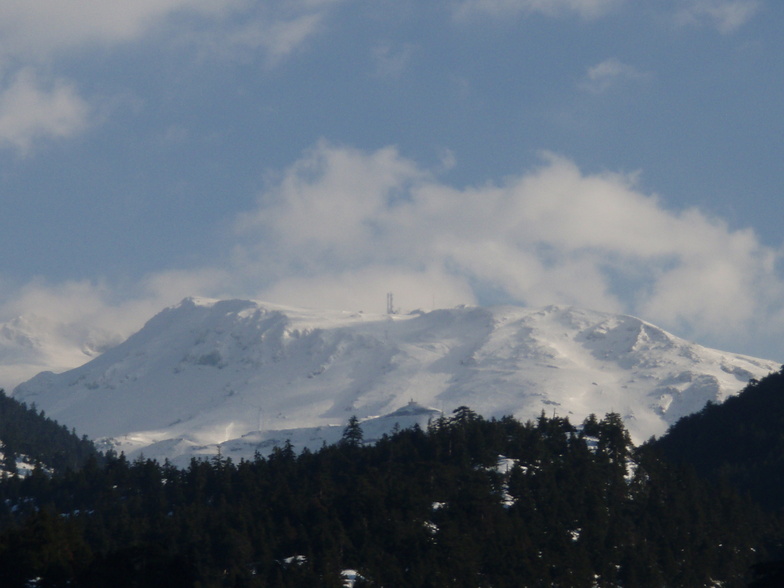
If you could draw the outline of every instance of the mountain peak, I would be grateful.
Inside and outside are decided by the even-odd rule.
[[[306,431],[317,445],[327,430],[333,436],[353,414],[371,427],[370,417],[388,415],[373,427],[393,426],[395,419],[424,424],[433,414],[466,405],[484,416],[535,418],[544,410],[578,422],[591,413],[620,412],[636,441],[663,433],[678,418],[739,391],[751,377],[759,378],[779,367],[772,362],[708,349],[682,340],[638,318],[560,306],[533,309],[510,306],[453,308],[401,315],[298,309],[254,301],[188,298],[153,317],[137,334],[83,366],[58,375],[43,374],[15,388],[14,397],[36,404],[57,420],[94,438],[105,438],[127,453],[176,446],[180,454],[215,451],[218,444],[232,443],[239,455],[251,455],[271,440],[300,435],[295,430]]]

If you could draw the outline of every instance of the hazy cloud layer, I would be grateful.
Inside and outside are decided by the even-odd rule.
[[[307,45],[308,41],[327,29],[326,20],[335,8],[350,0],[276,0],[264,3],[234,2],[230,7],[234,8],[231,19],[212,18],[211,25],[200,32],[184,31],[181,36],[204,55],[226,59],[259,54],[264,55],[267,66],[276,66],[286,57]]]
[[[397,45],[383,41],[376,44],[373,49],[372,54],[375,67],[375,75],[380,78],[389,79],[397,79],[403,74],[417,48],[414,45],[409,43]]]
[[[87,0],[72,0],[65,2],[58,0],[0,0],[0,55],[23,61],[48,61],[60,52],[97,46],[112,46],[139,40],[146,36],[156,34],[171,38],[187,38],[215,43],[219,40],[222,51],[235,47],[247,47],[266,50],[275,56],[285,55],[294,49],[318,29],[318,25],[331,10],[348,0],[274,0],[258,3],[241,0],[107,0],[98,3]],[[209,34],[195,34],[196,30],[208,30]]]
[[[87,44],[113,44],[130,41],[140,37],[172,14],[181,11],[190,11],[202,14],[217,14],[239,4],[232,0],[105,0],[98,2],[87,0],[1,0],[0,5],[0,32],[2,53],[20,58],[48,59],[52,52],[82,47]]]
[[[128,336],[137,330],[150,318],[165,307],[175,303],[188,296],[206,293],[219,296],[225,293],[221,286],[227,282],[228,275],[217,267],[191,271],[175,270],[162,272],[149,276],[138,284],[110,284],[101,280],[72,280],[59,283],[49,283],[42,279],[37,279],[16,289],[6,287],[3,296],[4,301],[0,306],[0,323],[22,316],[41,319],[79,337],[92,333],[99,333],[111,339]]]
[[[648,80],[651,76],[638,70],[632,66],[621,61],[617,58],[613,57],[605,60],[593,66],[588,69],[585,77],[580,85],[581,89],[596,94],[604,93],[613,87],[628,82],[642,82]]]
[[[695,25],[716,27],[721,33],[731,33],[746,23],[758,13],[761,7],[759,0],[685,0],[676,13],[676,21],[682,25]]]
[[[410,309],[482,301],[488,294],[528,305],[563,303],[605,310],[635,313],[685,334],[728,341],[739,332],[761,324],[774,307],[783,286],[774,269],[779,253],[760,244],[752,230],[735,230],[695,209],[670,210],[654,195],[642,193],[632,176],[613,174],[586,175],[570,160],[546,153],[541,167],[500,183],[457,189],[390,148],[370,153],[321,143],[290,169],[260,197],[259,209],[242,217],[239,226],[244,243],[235,250],[236,272],[263,280],[258,296],[299,304],[343,307],[342,300],[367,310],[383,310],[384,292],[393,291],[402,305]]]
[[[90,107],[80,95],[72,83],[66,80],[43,81],[31,68],[23,68],[7,80],[0,81],[0,144],[14,148],[24,153],[30,149],[34,140],[43,137],[65,138],[80,132],[87,127],[90,116]]]
[[[100,2],[85,0],[0,0],[0,64],[6,67],[4,83],[0,88],[0,142],[27,153],[35,140],[76,134],[89,126],[90,116],[89,98],[81,95],[76,81],[50,77],[47,73],[56,59],[80,50],[114,46],[138,41],[150,34],[194,44],[197,52],[225,58],[250,51],[265,54],[268,65],[274,65],[298,48],[320,30],[328,11],[345,0],[277,0],[260,4],[239,0],[107,0]],[[210,23],[205,29],[197,24]]]
[[[464,18],[476,15],[484,14],[497,17],[510,16],[525,13],[536,13],[551,16],[577,15],[586,18],[595,18],[604,14],[613,8],[621,4],[625,0],[463,0],[456,4],[455,13],[458,18]]]
[[[129,45],[135,42],[185,43],[192,47],[195,55],[224,59],[250,55],[261,56],[268,67],[274,67],[327,29],[327,20],[336,8],[351,0],[273,0],[259,4],[245,0],[105,0],[97,3],[86,0],[0,0],[0,63],[7,67],[1,87],[0,140],[4,145],[27,153],[39,140],[76,135],[97,122],[95,114],[99,109],[92,98],[81,91],[79,82],[51,74],[51,64],[64,56],[74,56],[79,51]],[[452,0],[452,12],[460,21],[482,15],[503,18],[529,14],[596,19],[623,5],[626,0]],[[761,7],[759,0],[677,0],[671,8],[678,24],[710,26],[726,33],[734,31],[753,17]],[[581,87],[592,92],[602,92],[622,80],[641,79],[647,75],[616,59],[610,59],[590,69]],[[415,44],[386,42],[376,43],[372,55],[378,76],[388,78],[401,76],[414,52]]]
[[[62,324],[80,336],[89,331],[128,335],[158,310],[189,295],[253,297],[283,304],[384,312],[387,292],[394,292],[396,305],[403,311],[502,301],[534,306],[558,303],[637,315],[687,337],[729,350],[754,340],[772,340],[784,334],[784,318],[781,303],[784,285],[775,268],[781,253],[761,244],[752,230],[736,230],[696,209],[671,210],[658,198],[641,190],[634,176],[615,173],[585,174],[569,159],[545,153],[540,166],[499,182],[457,188],[390,147],[371,152],[321,142],[273,179],[259,197],[257,208],[238,218],[233,249],[223,268],[160,272],[133,286],[87,281],[50,284],[38,281],[4,295],[7,302],[0,307],[0,322],[18,315],[37,315]]]

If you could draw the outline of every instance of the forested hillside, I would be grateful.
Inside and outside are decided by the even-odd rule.
[[[567,419],[543,417],[525,424],[510,418],[488,421],[464,407],[424,429],[401,430],[369,446],[363,445],[361,426],[353,419],[339,444],[296,455],[289,446],[238,464],[222,458],[194,462],[186,469],[111,455],[103,466],[93,459],[83,469],[50,476],[38,469],[26,478],[11,478],[0,484],[0,564],[5,586],[27,586],[34,577],[41,586],[342,586],[341,570],[357,570],[357,586],[689,586],[744,585],[749,566],[766,558],[765,548],[778,530],[775,519],[764,515],[725,485],[701,482],[690,470],[672,467],[657,459],[648,447],[636,452],[618,414],[588,419],[578,431]]]
[[[98,454],[92,442],[85,437],[78,437],[75,432],[46,417],[45,413],[9,397],[0,388],[0,448],[3,458],[0,470],[10,474],[16,473],[18,459],[23,458],[32,465],[37,463],[47,468],[59,471],[81,467],[91,457],[97,458]]]
[[[723,404],[708,403],[701,411],[681,419],[663,437],[651,445],[669,460],[690,465],[702,476],[714,480],[725,479],[743,492],[747,492],[766,509],[780,511],[784,509],[784,368],[780,370],[758,381],[754,380],[737,396],[728,398]]]

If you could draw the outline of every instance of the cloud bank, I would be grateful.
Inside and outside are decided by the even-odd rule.
[[[287,170],[260,196],[258,209],[243,216],[237,227],[242,242],[234,251],[235,272],[261,280],[257,296],[295,304],[383,310],[385,292],[392,291],[403,306],[411,309],[500,299],[528,305],[571,304],[602,310],[632,313],[687,335],[728,344],[766,323],[775,314],[783,284],[775,269],[780,253],[761,244],[752,230],[736,230],[696,209],[669,210],[660,199],[640,190],[634,176],[610,173],[584,174],[572,160],[544,153],[542,166],[502,182],[463,188],[452,187],[390,147],[369,153],[322,142]]]
[[[254,209],[238,217],[222,265],[192,270],[175,269],[151,275],[135,286],[98,281],[55,284],[36,282],[14,289],[6,286],[0,321],[35,315],[62,326],[78,342],[129,335],[160,309],[190,295],[250,297],[288,305],[385,312],[387,292],[392,292],[401,311],[504,302],[533,306],[567,304],[605,311],[631,313],[708,346],[770,357],[782,351],[778,342],[784,332],[784,283],[776,270],[782,253],[760,243],[753,230],[730,228],[727,223],[696,209],[672,210],[657,196],[642,191],[635,174],[585,173],[567,158],[544,152],[540,166],[504,180],[476,186],[456,187],[441,178],[442,170],[429,170],[390,147],[369,152],[321,141],[285,170],[272,174]]]

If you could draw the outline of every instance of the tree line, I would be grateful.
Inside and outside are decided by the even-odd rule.
[[[289,445],[238,463],[222,457],[192,462],[184,469],[143,459],[128,461],[123,455],[90,456],[82,466],[48,474],[41,466],[25,477],[7,475],[0,483],[0,572],[4,586],[76,586],[343,586],[342,569],[358,570],[355,586],[470,587],[567,586],[742,586],[749,580],[750,565],[769,559],[779,532],[778,518],[737,493],[726,479],[703,480],[689,464],[673,464],[660,458],[652,443],[635,449],[619,415],[591,416],[577,427],[565,418],[542,416],[527,423],[510,417],[486,419],[463,406],[449,416],[433,420],[428,427],[398,430],[369,445],[363,443],[361,423],[352,418],[340,443],[296,454]]]
[[[0,388],[0,448],[4,454],[0,470],[10,474],[16,474],[18,461],[22,456],[34,464],[38,463],[50,469],[61,471],[82,467],[90,457],[96,458],[100,457],[93,443],[86,436],[78,437],[75,432],[51,419],[47,418],[43,410],[39,411],[34,405],[29,407],[8,396]]]

